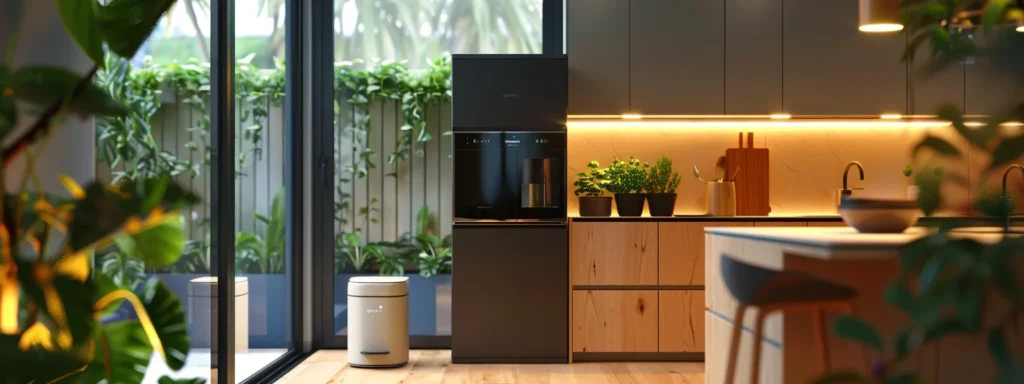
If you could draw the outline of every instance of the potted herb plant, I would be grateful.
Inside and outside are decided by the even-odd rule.
[[[672,216],[674,213],[674,208],[677,195],[675,191],[680,181],[680,175],[672,170],[672,162],[670,158],[662,156],[648,172],[646,189],[649,208],[651,216]]]
[[[602,216],[606,217],[611,215],[611,197],[602,195],[604,188],[608,181],[606,169],[601,169],[598,161],[590,161],[587,166],[590,172],[581,172],[577,174],[578,180],[572,184],[576,187],[575,194],[579,200],[579,206],[580,216]]]
[[[614,194],[617,209],[619,216],[641,216],[646,196],[643,192],[646,183],[649,165],[631,156],[628,162],[615,158],[607,171],[608,181],[605,188]]]

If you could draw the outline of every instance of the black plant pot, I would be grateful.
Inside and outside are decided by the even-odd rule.
[[[619,216],[641,216],[646,195],[641,193],[626,193],[624,194],[615,194],[615,199]]]
[[[612,198],[607,196],[594,196],[596,197],[581,196],[579,199],[579,206],[580,216],[593,216],[606,217],[611,215],[611,208]]]
[[[647,195],[648,204],[651,216],[672,216],[674,213],[674,207],[677,196],[677,193],[651,193]]]

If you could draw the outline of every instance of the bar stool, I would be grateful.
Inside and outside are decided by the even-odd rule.
[[[801,272],[771,270],[740,262],[723,253],[721,260],[721,273],[726,286],[739,303],[735,314],[725,384],[732,384],[735,376],[736,363],[746,307],[754,306],[758,308],[754,336],[754,350],[750,384],[757,384],[759,380],[759,369],[764,319],[774,311],[811,311],[815,336],[818,347],[819,362],[825,371],[829,371],[827,336],[824,321],[824,311],[830,309],[852,314],[851,300],[858,294],[854,289]]]

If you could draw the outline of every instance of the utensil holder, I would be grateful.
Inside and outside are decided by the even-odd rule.
[[[734,182],[708,182],[706,185],[706,208],[709,215],[714,216],[736,216],[736,188]]]

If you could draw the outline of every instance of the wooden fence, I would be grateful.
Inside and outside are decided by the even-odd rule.
[[[393,151],[404,124],[400,105],[396,101],[374,102],[369,105],[370,129],[366,132],[357,132],[349,128],[357,116],[353,106],[344,102],[338,112],[335,125],[336,171],[335,184],[352,195],[349,210],[335,214],[347,218],[346,226],[335,225],[335,233],[350,232],[358,229],[366,241],[391,241],[413,229],[416,215],[425,203],[432,215],[431,228],[443,236],[451,232],[451,190],[450,137],[442,134],[450,130],[450,105],[431,106],[426,113],[428,131],[433,138],[426,143],[415,143],[415,149],[422,150],[422,156],[413,154],[409,160],[392,165],[387,162],[388,155]],[[263,139],[257,144],[243,138],[242,131],[254,127],[251,101],[242,105],[236,111],[236,118],[249,111],[249,121],[236,121],[236,162],[242,153],[246,158],[236,178],[236,231],[264,234],[265,226],[254,219],[254,213],[268,215],[274,195],[284,186],[285,150],[283,109],[272,104],[269,97],[253,101],[262,103],[269,113],[262,127]],[[154,139],[162,149],[181,159],[201,163],[206,156],[206,147],[209,137],[203,136],[199,128],[201,112],[171,96],[165,101],[151,122]],[[207,237],[210,211],[207,197],[210,193],[210,166],[202,163],[197,177],[178,175],[178,181],[202,197],[204,203],[185,215],[188,239],[203,240]],[[345,169],[362,149],[354,145],[356,134],[364,134],[362,142],[376,151],[373,161],[376,165],[364,178],[355,178],[345,174]],[[111,170],[97,160],[96,168],[97,180],[111,180]],[[367,206],[376,197],[369,216],[376,219],[376,224],[359,216],[359,208]],[[194,150],[185,146],[190,141],[198,144]],[[341,183],[341,177],[350,178],[351,182]]]

